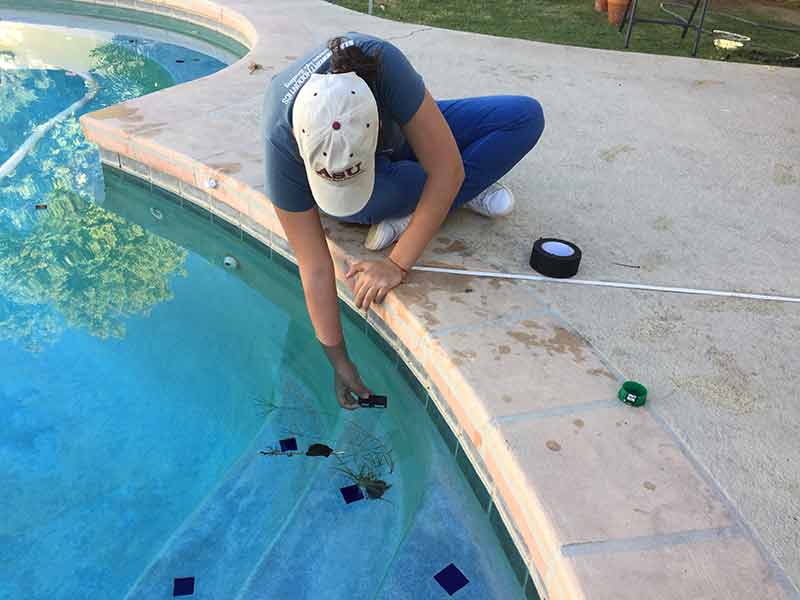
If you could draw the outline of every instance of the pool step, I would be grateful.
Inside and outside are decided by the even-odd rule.
[[[475,512],[483,511],[469,486],[452,465],[448,466],[445,462],[451,460],[450,456],[434,453],[430,481],[437,483],[428,485],[415,514],[413,523],[405,537],[377,594],[369,597],[384,600],[443,598],[449,597],[432,576],[452,562],[467,578],[470,582],[456,593],[459,600],[501,598],[505,600],[516,600],[522,597],[521,587],[512,569],[502,552],[491,551],[498,545],[496,534],[486,519],[474,519]]]
[[[197,584],[193,600],[211,600],[232,597],[256,566],[265,548],[280,531],[284,520],[291,514],[322,466],[323,459],[300,456],[261,456],[257,449],[274,445],[278,434],[267,424],[258,435],[252,446],[229,472],[224,480],[186,520],[167,542],[162,550],[126,595],[126,600],[155,600],[172,598],[173,578],[196,576]]]
[[[328,459],[303,456],[262,456],[258,451],[276,446],[279,439],[295,436],[302,452],[310,443],[335,440],[342,426],[340,416],[317,412],[313,393],[291,374],[286,373],[274,386],[287,409],[270,410],[265,423],[251,444],[219,484],[169,538],[154,559],[125,596],[125,600],[156,600],[172,598],[172,587],[175,577],[196,577],[196,585],[193,600],[228,600],[234,597],[252,571],[257,566],[265,548],[272,546]]]
[[[279,598],[290,598],[294,600],[330,598],[372,598],[380,586],[410,520],[406,515],[404,498],[391,488],[386,495],[390,500],[360,500],[346,505],[339,488],[353,483],[341,474],[329,468],[316,478],[279,539],[261,558],[235,600],[273,600]]]
[[[394,473],[386,479],[395,486],[387,492],[385,501],[364,499],[346,505],[339,488],[353,483],[335,468],[335,458],[263,456],[257,450],[274,445],[280,435],[271,425],[264,425],[251,446],[218,486],[174,533],[126,596],[126,600],[169,600],[174,578],[196,577],[194,600],[272,600],[278,598],[306,599],[363,597],[393,599],[446,597],[432,576],[452,561],[471,582],[458,593],[460,598],[518,598],[520,587],[502,553],[489,550],[497,545],[494,532],[484,516],[474,517],[483,510],[459,472],[446,462],[454,460],[448,455],[434,451],[432,461],[400,457]],[[333,426],[329,439],[347,439],[350,426],[341,420]],[[380,428],[380,423],[369,424],[378,412],[360,414],[359,425],[368,429]],[[309,440],[298,440],[302,450]]]
[[[446,453],[434,453],[429,471],[415,473],[421,481],[406,474],[401,478],[402,465],[395,474],[396,486],[386,494],[387,501],[366,499],[345,505],[339,488],[350,483],[345,477],[320,473],[275,546],[266,552],[235,600],[272,600],[278,598],[305,600],[325,598],[371,598],[388,600],[442,598],[448,596],[432,576],[452,562],[468,577],[470,583],[457,593],[460,599],[501,598],[511,600],[522,598],[522,587],[502,551],[493,551],[499,546],[496,535],[472,491]]]

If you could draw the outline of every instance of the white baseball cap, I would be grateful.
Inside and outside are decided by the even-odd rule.
[[[340,74],[314,74],[298,93],[293,109],[293,133],[306,168],[308,181],[314,198],[320,209],[332,216],[339,217],[352,215],[358,212],[366,205],[372,194],[375,176],[375,159],[379,130],[379,114],[376,100],[366,82],[353,72]]]

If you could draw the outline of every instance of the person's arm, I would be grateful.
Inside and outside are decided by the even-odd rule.
[[[464,180],[465,173],[462,158],[451,130],[440,110],[430,94],[426,91],[424,100],[417,113],[402,129],[419,162],[427,174],[427,178],[420,200],[407,229],[400,238],[390,254],[391,260],[407,270],[415,264],[428,244],[441,227]]]
[[[299,213],[276,208],[276,212],[297,260],[308,311],[318,339],[334,369],[337,399],[344,408],[352,409],[359,406],[349,393],[354,393],[363,399],[371,394],[359,377],[357,370],[347,354],[340,320],[334,266],[316,207]]]
[[[399,283],[419,258],[427,245],[441,227],[464,180],[464,168],[460,153],[450,128],[432,97],[426,90],[422,104],[410,121],[403,128],[404,133],[427,177],[420,200],[407,229],[402,235],[387,259],[380,261],[362,261],[352,265],[347,275],[348,279],[358,274],[354,287],[356,305],[366,311],[372,302],[381,303],[387,293]]]

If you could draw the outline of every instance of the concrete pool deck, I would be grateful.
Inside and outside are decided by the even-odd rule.
[[[701,299],[416,273],[367,318],[407,360],[430,392],[490,492],[541,595],[548,598],[796,598],[800,569],[800,489],[798,377],[800,306]],[[559,235],[577,241],[586,254],[581,277],[800,294],[800,244],[792,243],[800,229],[800,71],[565,47],[439,30],[371,18],[316,0],[75,0],[167,14],[225,32],[252,48],[248,57],[215,75],[83,116],[81,122],[88,137],[100,145],[105,161],[194,201],[286,255],[291,254],[264,191],[259,127],[261,99],[268,77],[315,44],[344,31],[359,30],[388,38],[406,51],[436,98],[509,92],[531,94],[541,100],[549,123],[539,147],[508,177],[520,204],[512,217],[492,222],[464,212],[449,220],[419,263],[460,268],[525,272],[531,242],[540,235]],[[325,221],[339,277],[349,260],[364,258],[363,229]],[[652,391],[647,409],[628,408],[614,399],[623,375],[643,381]],[[251,60],[265,68],[249,73]],[[612,264],[635,263],[638,270]],[[778,380],[780,395],[769,389]]]

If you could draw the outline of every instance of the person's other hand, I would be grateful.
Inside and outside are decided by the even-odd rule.
[[[388,259],[378,261],[371,260],[357,262],[351,265],[345,277],[350,281],[353,289],[356,306],[366,312],[373,302],[381,304],[387,293],[403,282],[404,273],[398,266]]]
[[[352,362],[348,361],[335,370],[334,382],[337,399],[340,405],[347,410],[353,410],[359,407],[358,399],[354,399],[353,394],[357,395],[361,399],[365,399],[371,395],[370,390],[366,387],[361,379],[355,366]]]

